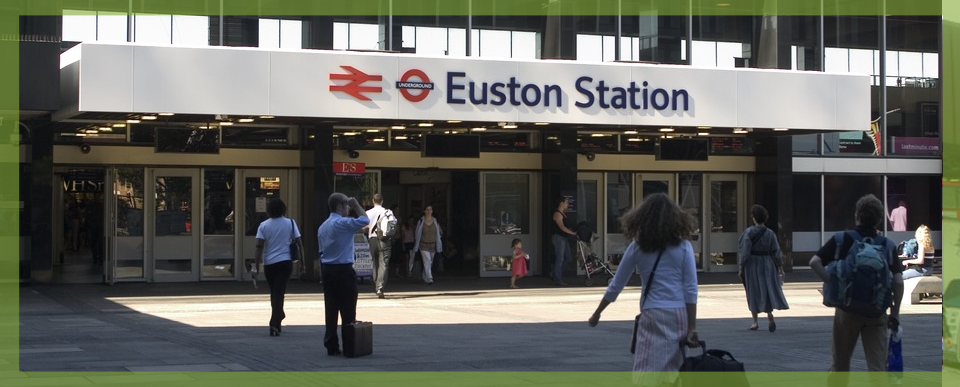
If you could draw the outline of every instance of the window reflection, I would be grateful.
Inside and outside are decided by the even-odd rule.
[[[529,213],[529,174],[485,174],[485,196],[485,234],[497,234],[516,235],[530,232],[527,217]]]

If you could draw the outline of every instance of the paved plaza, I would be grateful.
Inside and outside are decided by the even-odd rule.
[[[357,318],[375,322],[374,355],[354,359],[327,356],[322,346],[323,320],[321,284],[291,281],[282,336],[268,337],[269,297],[264,283],[256,291],[249,282],[214,282],[178,284],[36,285],[20,287],[20,370],[25,371],[629,371],[633,362],[628,350],[633,317],[637,312],[640,294],[636,276],[617,302],[608,307],[598,328],[589,328],[586,322],[604,291],[604,287],[554,287],[547,278],[531,277],[521,282],[522,289],[507,289],[509,279],[442,278],[432,287],[397,278],[388,285],[386,299],[377,299],[370,284],[362,285]],[[776,313],[778,331],[770,333],[762,316],[760,331],[745,330],[750,323],[742,289],[733,274],[701,274],[698,331],[710,348],[727,349],[751,371],[824,371],[829,367],[832,309],[824,308],[811,272],[789,273],[785,293],[792,309]],[[903,306],[905,370],[940,372],[941,303],[935,302]],[[865,370],[862,351],[858,349],[853,359],[853,370]]]

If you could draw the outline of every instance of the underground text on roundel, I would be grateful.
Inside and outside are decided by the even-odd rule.
[[[564,103],[562,86],[555,84],[526,84],[519,82],[516,77],[511,77],[505,82],[485,82],[466,81],[467,76],[465,72],[447,72],[447,86],[446,100],[448,104],[499,105],[527,106],[562,107]],[[611,85],[602,79],[598,80],[588,76],[581,76],[574,81],[574,86],[580,97],[573,102],[575,106],[581,108],[590,108],[596,104],[603,108],[643,110],[675,110],[689,111],[689,94],[686,89],[674,89],[654,88],[646,81],[639,83],[632,81],[625,85]]]

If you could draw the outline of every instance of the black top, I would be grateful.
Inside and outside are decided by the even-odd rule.
[[[564,236],[567,236],[568,234],[562,230],[551,217],[551,229],[553,234]],[[568,219],[566,215],[558,210],[555,210],[554,213],[560,212],[563,217],[563,224],[569,229],[571,228],[568,222]]]
[[[825,266],[834,260],[837,246],[834,238],[832,236],[818,251],[816,254],[821,260],[823,265]],[[902,273],[904,269],[903,265],[899,261],[894,255],[895,246],[891,240],[887,237],[886,249],[888,252],[888,265],[892,273]],[[877,230],[873,228],[859,226],[854,230],[864,238],[869,237],[874,238],[878,236]],[[853,239],[845,233],[843,239],[840,257],[845,257],[853,245]]]

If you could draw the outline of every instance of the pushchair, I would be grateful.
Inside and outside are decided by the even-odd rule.
[[[578,265],[583,268],[586,277],[584,282],[585,286],[592,286],[594,282],[593,277],[605,273],[608,277],[606,283],[609,285],[613,278],[614,274],[610,267],[592,251],[592,240],[594,236],[593,230],[587,221],[581,221],[577,226],[576,235],[577,233],[577,257]]]

